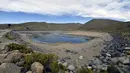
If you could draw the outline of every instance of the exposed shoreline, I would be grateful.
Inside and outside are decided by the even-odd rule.
[[[81,66],[88,63],[90,59],[91,60],[95,57],[93,56],[97,56],[101,53],[100,52],[106,45],[103,44],[107,41],[111,41],[112,39],[111,35],[107,33],[92,32],[78,31],[66,31],[60,32],[64,34],[77,35],[87,36],[94,37],[99,37],[97,38],[93,38],[95,39],[88,41],[90,42],[78,44],[66,43],[60,43],[52,44],[44,43],[46,44],[33,42],[31,39],[30,41],[29,37],[25,34],[32,33],[37,33],[35,34],[39,33],[46,32],[48,31],[41,31],[37,32],[39,31],[35,32],[37,31],[32,32],[34,31],[30,32],[32,31],[27,32],[22,31],[22,34],[21,32],[17,32],[20,33],[21,37],[21,39],[28,43],[33,47],[31,48],[35,48],[32,50],[38,51],[42,51],[44,53],[53,53],[59,56],[60,60],[64,60],[68,63],[75,64],[77,64],[77,60],[78,61],[78,65],[79,64],[81,64],[76,66]],[[81,56],[82,56],[85,58],[82,60],[77,59]],[[71,51],[72,52],[67,52],[67,50]]]

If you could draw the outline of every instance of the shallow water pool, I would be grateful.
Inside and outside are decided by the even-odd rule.
[[[88,42],[89,38],[84,36],[80,36],[70,35],[58,33],[49,33],[47,34],[46,34],[34,36],[32,38],[33,41],[41,43],[83,43]]]

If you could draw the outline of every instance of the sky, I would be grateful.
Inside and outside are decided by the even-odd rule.
[[[0,0],[0,23],[15,23],[32,22],[42,22],[59,23],[73,23],[71,22],[80,23],[84,23],[92,19],[98,18],[103,19],[108,19],[124,21],[130,21],[130,0]]]

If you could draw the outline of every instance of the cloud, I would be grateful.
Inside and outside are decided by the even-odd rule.
[[[116,19],[123,20],[127,21],[130,20],[130,0],[0,0],[0,10],[2,11],[13,12],[17,12],[34,13],[46,15],[64,15],[69,14],[75,16],[87,17],[98,18],[105,18]]]

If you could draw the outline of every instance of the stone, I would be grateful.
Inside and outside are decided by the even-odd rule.
[[[76,69],[75,68],[73,65],[69,65],[68,68],[68,70],[72,71]]]
[[[8,49],[7,44],[4,48],[4,50],[3,48],[0,52],[1,54],[5,54],[9,51],[9,47]]]
[[[108,67],[107,65],[103,64],[101,68],[101,70],[107,71]]]
[[[124,50],[126,51],[130,51],[130,47],[125,47]]]
[[[19,61],[21,62],[17,62],[16,65],[21,66],[23,66],[25,62],[26,61]]]
[[[7,52],[7,54],[16,53],[20,53],[20,51],[18,50],[15,50]]]
[[[125,64],[129,64],[130,62],[129,58],[125,57],[118,57],[118,59],[121,63]]]
[[[72,71],[68,72],[71,73],[75,73]]]
[[[88,69],[92,69],[92,67],[91,66],[87,66]]]
[[[44,67],[41,63],[37,62],[34,62],[31,66],[32,73],[43,73],[44,69]]]
[[[27,71],[29,72],[25,72],[28,73],[32,73],[32,71]]]
[[[106,71],[108,67],[108,65],[102,64],[104,65],[99,65],[98,64],[97,69]]]
[[[21,68],[16,65],[12,63],[2,63],[0,66],[0,73],[21,73]]]
[[[80,56],[79,59],[82,60],[83,58],[83,56]]]
[[[67,62],[64,62],[62,65],[66,67],[68,64]]]
[[[126,58],[123,62],[123,64],[130,64],[130,62],[129,58]]]
[[[0,64],[4,62],[4,60],[7,55],[8,54],[0,54]]]
[[[114,57],[116,58],[111,58],[112,63],[114,64],[118,63],[118,58]]]
[[[68,73],[68,71],[65,71],[65,73]]]
[[[15,63],[19,61],[20,61],[20,58],[21,60],[24,56],[24,54],[19,52],[20,51],[17,50],[10,52],[5,59],[4,62],[9,63]]]
[[[93,60],[93,63],[96,65],[101,65],[103,63],[97,58]]]
[[[106,59],[107,58],[103,59],[102,60],[103,63],[107,63],[109,61]],[[98,63],[97,62],[97,64],[98,64]],[[100,64],[101,64],[101,63],[100,62]]]
[[[105,54],[109,57],[111,57],[111,54],[107,53]]]

